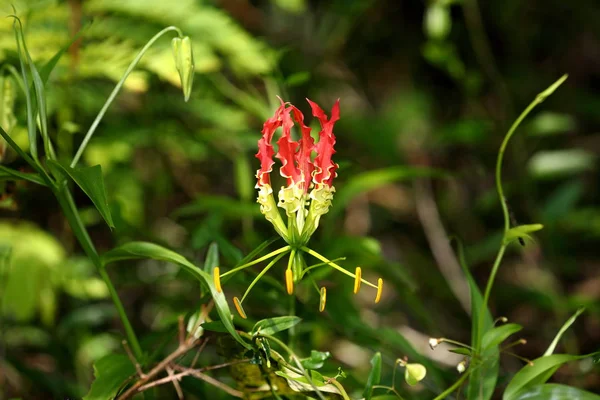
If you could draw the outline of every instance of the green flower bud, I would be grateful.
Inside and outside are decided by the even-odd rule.
[[[177,37],[172,40],[172,49],[176,67],[179,74],[185,100],[187,102],[190,96],[192,88],[194,75],[194,61],[191,40],[188,36],[182,37],[184,38]]]

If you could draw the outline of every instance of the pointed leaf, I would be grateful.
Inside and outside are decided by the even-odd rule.
[[[91,25],[91,23],[86,26],[86,27],[75,34],[71,40],[64,46],[41,68],[40,73],[41,80],[44,85],[46,84],[48,80],[51,73],[64,53],[83,35],[85,29]]]
[[[223,292],[218,292],[214,285],[212,276],[190,262],[184,257],[177,253],[156,244],[145,242],[131,242],[114,249],[104,254],[102,258],[103,265],[120,260],[149,258],[178,264],[195,277],[210,290],[214,302],[221,321],[231,335],[241,344],[248,349],[252,348],[249,344],[244,341],[237,332],[232,322],[232,316],[227,301]]]
[[[456,348],[450,349],[447,351],[457,354],[464,355],[470,357],[472,356],[472,353],[470,349],[464,348],[460,347],[462,348]]]
[[[374,386],[379,384],[381,379],[381,365],[382,363],[381,352],[375,353],[370,362],[372,366],[371,370],[369,374],[365,388],[363,394],[365,400],[371,400],[372,395],[373,387]]]
[[[544,354],[544,356],[551,355],[554,351],[559,341],[562,336],[566,331],[574,322],[577,318],[585,309],[583,306],[576,311],[574,315],[569,318],[561,328],[552,342]]]
[[[95,206],[110,228],[114,228],[114,223],[110,211],[106,194],[102,172],[100,165],[89,167],[82,167],[72,168],[68,166],[64,166],[59,163],[52,160],[48,160],[49,165],[61,171],[72,179],[86,194],[92,201]]]
[[[94,371],[95,379],[88,394],[82,399],[87,400],[103,400],[112,399],[117,395],[118,391],[124,384],[136,371],[134,366],[127,356],[119,354],[111,354],[99,360],[94,365]]]
[[[283,316],[281,317],[277,317],[266,319],[261,320],[256,323],[252,329],[252,333],[257,333],[265,335],[273,335],[273,334],[281,331],[286,330],[294,326],[300,322],[301,318],[294,316]]]
[[[20,179],[25,180],[41,185],[46,186],[46,184],[42,178],[38,174],[34,173],[25,173],[11,169],[7,167],[0,165],[0,180],[9,180]]]
[[[204,265],[204,271],[209,274],[213,273],[214,268],[219,266],[219,248],[217,243],[214,242],[210,244],[205,260]]]
[[[558,368],[565,363],[589,357],[591,355],[582,355],[556,354],[555,355],[543,356],[533,361],[533,365],[526,365],[514,376],[508,385],[503,395],[503,400],[516,400],[520,391],[545,383]]]
[[[490,348],[482,353],[482,361],[477,361],[481,364],[473,369],[469,379],[467,390],[467,398],[472,399],[487,400],[492,397],[496,384],[499,368],[499,352],[497,348]],[[457,247],[457,252],[460,264],[467,280],[469,286],[471,301],[471,316],[472,336],[471,340],[473,346],[482,342],[483,334],[493,327],[493,320],[491,314],[488,309],[482,309],[483,297],[468,267],[465,257],[464,249],[460,240],[456,237]],[[480,330],[480,313],[483,313],[483,324]]]
[[[600,400],[600,395],[599,395],[573,387],[559,384],[546,384],[532,387],[518,393],[514,400],[595,400]]]
[[[494,328],[486,332],[482,340],[482,349],[485,350],[489,348],[497,346],[503,342],[511,335],[521,330],[523,326],[516,324],[511,323],[503,325]]]

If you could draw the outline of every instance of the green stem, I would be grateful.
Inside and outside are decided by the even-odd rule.
[[[564,75],[544,91],[537,95],[536,97],[514,122],[505,137],[501,145],[497,159],[496,168],[496,175],[495,173],[497,191],[501,202],[505,226],[504,230],[505,234],[510,228],[510,221],[508,209],[503,192],[501,176],[503,157],[507,146],[510,139],[520,124],[537,105],[541,103],[559,87],[566,79],[568,75]]]
[[[58,184],[62,187],[53,187],[53,191],[73,231],[84,251],[91,260],[97,269],[101,277],[107,286],[112,300],[116,308],[125,330],[126,336],[134,354],[137,360],[141,360],[142,356],[142,350],[136,335],[124,309],[123,305],[113,284],[108,274],[102,264],[99,256],[83,223],[80,218],[78,211],[65,182]]]
[[[174,26],[169,26],[158,33],[152,38],[148,42],[142,49],[131,63],[121,79],[117,84],[93,122],[85,136],[79,148],[70,165],[73,169],[75,167],[83,153],[87,145],[107,110],[124,84],[127,78],[150,47],[163,35],[170,31],[176,31],[181,38],[183,35],[182,31],[178,28]]]
[[[285,257],[285,253],[279,255],[268,264],[257,276],[251,283],[244,294],[241,300],[240,299],[240,303],[244,303],[243,302],[253,287],[272,266],[276,264],[284,255]]]
[[[538,103],[537,97],[521,114],[515,121],[506,135],[502,143],[498,154],[496,166],[496,186],[498,194],[499,195],[503,213],[504,223],[504,232],[506,233],[510,228],[510,221],[508,207],[504,196],[501,177],[503,157],[507,146],[510,139],[516,130],[516,129],[527,115],[532,111]]]
[[[470,372],[465,372],[463,376],[451,386],[439,395],[433,399],[436,400],[441,400],[446,399],[449,395],[460,387],[460,386],[467,378],[470,374]]]
[[[350,398],[343,387],[337,380],[333,379],[329,382],[332,384],[339,390],[344,400],[351,400]]]
[[[242,265],[233,269],[222,274],[221,273],[221,278],[222,278],[233,273],[261,262],[271,258],[279,254],[289,251],[292,248],[288,245],[283,247],[268,254],[251,262]]]
[[[313,250],[303,245],[300,249],[329,265],[348,276],[353,278],[357,278],[355,274],[348,271],[320,254]],[[367,285],[377,289],[379,287],[361,278],[361,282],[365,283]]]
[[[479,328],[477,337],[477,341],[475,345],[476,353],[479,353],[481,342],[480,340],[483,335],[483,326],[485,311],[488,305],[490,295],[496,275],[498,270],[506,248],[506,244],[502,244],[500,248],[497,255],[492,268],[485,290],[481,308],[479,312],[479,320],[478,324]]]
[[[505,151],[511,138],[521,123],[534,108],[545,100],[549,96],[567,79],[567,75],[564,75],[538,95],[536,97],[514,122],[504,138],[500,147],[497,159],[495,175],[496,181],[496,186],[502,208],[504,223],[504,232],[501,246],[494,262],[490,276],[487,283],[482,306],[478,317],[479,335],[478,333],[475,347],[476,353],[479,353],[483,328],[484,315],[486,311],[492,287],[503,256],[506,249],[506,242],[505,244],[506,234],[510,228],[510,218],[507,203],[504,194],[502,184],[502,164]]]

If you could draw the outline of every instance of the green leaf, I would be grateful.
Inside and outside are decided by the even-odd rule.
[[[522,391],[517,394],[514,400],[594,400],[600,400],[600,396],[584,390],[569,386],[558,384],[546,384],[544,385],[538,385]]]
[[[537,385],[545,383],[560,366],[568,362],[577,360],[589,357],[589,355],[582,355],[556,354],[555,355],[543,356],[533,361],[533,365],[526,365],[515,375],[509,383],[503,395],[503,400],[514,400],[518,398],[519,392]]]
[[[252,329],[251,333],[256,334],[256,333],[264,335],[272,335],[278,332],[289,329],[297,324],[301,321],[301,318],[294,316],[283,316],[281,317],[277,317],[266,319],[261,320],[256,323]]]
[[[489,348],[495,347],[502,343],[511,335],[521,330],[523,326],[513,323],[502,325],[494,328],[490,330],[485,333],[482,339],[482,349],[485,350]]]
[[[8,168],[4,166],[0,165],[0,180],[9,180],[20,179],[25,180],[41,185],[46,186],[45,182],[38,174],[34,173],[25,173]]]
[[[225,296],[222,292],[218,292],[214,285],[212,276],[190,262],[184,257],[177,253],[156,244],[145,242],[131,242],[118,247],[106,253],[102,257],[102,261],[103,265],[122,260],[148,258],[175,263],[181,266],[188,272],[198,279],[202,283],[209,288],[221,321],[231,335],[241,344],[248,349],[252,348],[249,344],[244,341],[237,332],[232,322],[232,316]]]
[[[550,345],[543,355],[546,356],[551,355],[554,351],[559,341],[562,336],[566,331],[574,322],[577,318],[585,309],[583,306],[576,311],[574,315],[569,318],[563,325]]]
[[[381,379],[381,367],[382,361],[381,352],[376,352],[370,361],[372,367],[368,377],[366,385],[363,394],[365,400],[371,400],[372,395],[373,387],[374,386],[379,384]]]
[[[87,400],[105,400],[112,399],[117,395],[118,391],[128,379],[136,372],[134,366],[127,356],[119,354],[110,354],[97,361],[94,365],[94,371],[95,379],[88,394],[82,399]]]
[[[212,275],[214,268],[219,266],[219,249],[218,244],[213,242],[210,245],[208,249],[203,268],[204,272]]]
[[[228,333],[228,331],[225,325],[220,321],[210,321],[212,322],[207,322],[202,324],[201,326],[204,330],[223,333]]]
[[[471,301],[471,324],[472,336],[471,340],[473,346],[482,342],[483,334],[493,327],[493,320],[491,314],[488,309],[482,309],[483,297],[469,269],[466,261],[464,249],[460,240],[456,237],[457,247],[457,252],[460,264],[467,280],[469,286]],[[467,389],[467,398],[485,400],[490,399],[493,394],[496,384],[499,368],[499,352],[497,348],[490,348],[482,353],[482,360],[478,366],[472,370]],[[483,311],[483,319],[482,330],[479,325],[480,315]]]
[[[295,376],[291,374],[285,373],[281,371],[276,371],[275,374],[289,380],[300,383],[309,385],[311,384],[307,378],[301,375]],[[313,384],[318,387],[326,385],[323,376],[316,371],[311,371],[311,379]]]
[[[328,352],[320,352],[315,350],[311,350],[311,356],[307,358],[300,360],[302,365],[306,369],[318,369],[322,367],[325,361],[332,355]]]
[[[510,229],[505,233],[503,242],[507,244],[520,238],[526,238],[531,239],[530,233],[541,230],[544,226],[541,224],[530,224],[526,225],[522,225],[516,226]]]
[[[110,228],[114,228],[114,223],[110,211],[106,194],[102,172],[100,165],[89,167],[82,167],[72,168],[68,166],[64,166],[59,163],[52,160],[48,160],[49,165],[61,171],[70,177],[86,194],[92,201],[95,206]]]
[[[470,357],[472,356],[472,353],[470,349],[464,348],[460,347],[462,348],[456,348],[450,349],[447,351],[457,354],[464,355]]]
[[[73,36],[73,38],[64,46],[41,68],[40,73],[41,80],[44,85],[46,84],[52,71],[53,71],[58,62],[62,56],[71,46],[76,41],[81,37],[85,29],[91,25],[91,21],[86,27]]]
[[[405,381],[411,386],[415,385],[425,378],[426,374],[426,368],[421,364],[414,363],[410,363],[405,365]]]

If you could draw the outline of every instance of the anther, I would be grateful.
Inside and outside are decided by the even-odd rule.
[[[323,286],[320,290],[320,296],[319,311],[322,312],[324,311],[326,302],[326,288],[324,287]]]
[[[383,286],[383,282],[382,278],[379,278],[378,281],[377,292],[375,300],[375,303],[377,303],[380,301],[382,293]]]
[[[220,282],[220,271],[219,267],[215,267],[213,270],[213,276],[214,284],[218,293],[221,293],[222,291],[221,283]]]
[[[239,300],[237,297],[234,297],[233,299],[236,309],[239,314],[243,319],[247,319],[246,313],[245,313]]]
[[[293,293],[293,281],[292,270],[290,269],[286,269],[285,276],[287,292],[290,295],[294,294]]]
[[[354,294],[357,294],[360,288],[361,282],[361,278],[362,274],[361,271],[361,267],[356,267],[355,275],[354,290]]]

